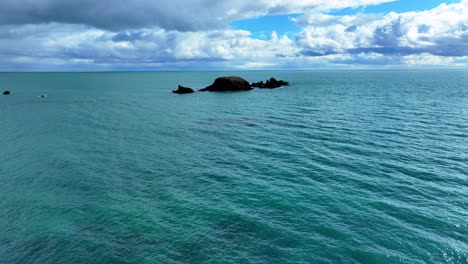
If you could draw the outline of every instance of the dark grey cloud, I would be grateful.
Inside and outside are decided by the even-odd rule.
[[[0,25],[13,24],[17,25],[28,24],[53,23],[80,24],[115,31],[126,29],[133,29],[159,27],[167,30],[190,31],[213,29],[223,27],[229,22],[235,20],[274,14],[281,14],[302,13],[308,10],[315,10],[322,11],[331,9],[371,5],[394,0],[352,0],[339,2],[324,0],[307,1],[299,0],[278,1],[264,0],[164,0],[0,0]]]
[[[150,27],[159,27],[171,30],[186,31],[220,27],[225,21],[215,16],[222,17],[226,15],[219,12],[219,4],[204,0],[192,0],[188,6],[186,1],[177,0],[169,1],[139,0],[130,0],[126,1],[118,0],[40,0],[1,0],[0,5],[0,24],[30,24],[51,23],[82,24],[105,29],[116,30]]]
[[[251,17],[271,12],[271,8],[265,7],[263,1],[248,1],[244,0],[232,1],[223,0],[219,1],[205,0],[123,0],[0,0],[0,24],[5,24],[15,25],[48,23],[81,24],[104,29],[116,31],[131,29],[158,27],[168,30],[189,31],[205,30],[223,27],[226,23],[235,19]],[[281,13],[282,11],[287,12],[285,5],[277,5],[273,11]]]

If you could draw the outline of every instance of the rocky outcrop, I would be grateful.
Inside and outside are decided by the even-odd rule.
[[[249,83],[244,79],[240,77],[236,77],[233,76],[229,77],[221,77],[216,79],[213,84],[199,91],[219,92],[240,91],[244,91],[251,90],[253,89]]]
[[[288,86],[290,82],[286,82],[282,80],[277,80],[274,78],[270,78],[270,80],[265,81],[267,82],[260,81],[262,82],[252,83],[251,85],[252,87],[256,87],[262,89],[271,89],[278,88],[284,86]]]
[[[5,95],[9,95],[12,93],[9,91],[5,91],[1,94]]]
[[[262,81],[258,82],[255,82],[251,84],[251,87],[263,88],[264,86],[264,82]]]
[[[183,87],[185,86],[178,85],[178,89],[176,90],[171,91],[174,93],[181,94],[193,93],[194,91],[194,90],[188,87]]]

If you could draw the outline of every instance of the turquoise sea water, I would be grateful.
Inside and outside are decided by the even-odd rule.
[[[0,73],[0,90],[12,90],[12,96],[0,96],[0,263],[296,263],[468,263],[468,71],[333,71],[261,72],[70,73]],[[216,76],[239,75],[251,81],[260,81],[272,76],[292,82],[292,86],[280,89],[230,93],[197,93],[177,96],[169,92],[179,84],[199,88],[209,85]],[[48,98],[36,98],[41,94],[47,94]]]

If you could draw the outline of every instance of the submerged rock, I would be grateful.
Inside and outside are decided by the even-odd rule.
[[[194,91],[194,90],[188,87],[183,87],[185,86],[178,85],[178,89],[176,90],[171,91],[174,93],[181,94],[193,93]]]
[[[12,93],[9,91],[5,91],[1,94],[5,95],[9,95]]]
[[[253,89],[249,83],[244,79],[240,77],[231,76],[229,77],[221,77],[216,79],[213,84],[205,88],[200,90],[201,91],[217,92],[240,91],[244,91],[251,90]]]
[[[284,86],[288,86],[290,82],[286,82],[282,80],[276,80],[275,78],[271,78],[264,83],[263,81],[251,84],[252,87],[256,87],[262,89],[271,89],[278,88]]]

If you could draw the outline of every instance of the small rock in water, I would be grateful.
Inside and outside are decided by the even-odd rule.
[[[255,84],[255,82],[251,84],[252,87],[263,88],[264,86],[264,82],[262,81],[258,82],[256,82]]]
[[[278,88],[284,86],[288,86],[290,82],[286,82],[282,80],[276,80],[275,78],[271,78],[264,83],[263,81],[251,84],[252,87],[256,87],[262,89],[271,89]]]
[[[185,86],[178,85],[178,90],[174,90],[172,91],[173,93],[182,94],[193,93],[194,91],[194,90],[188,87],[183,87]]]

